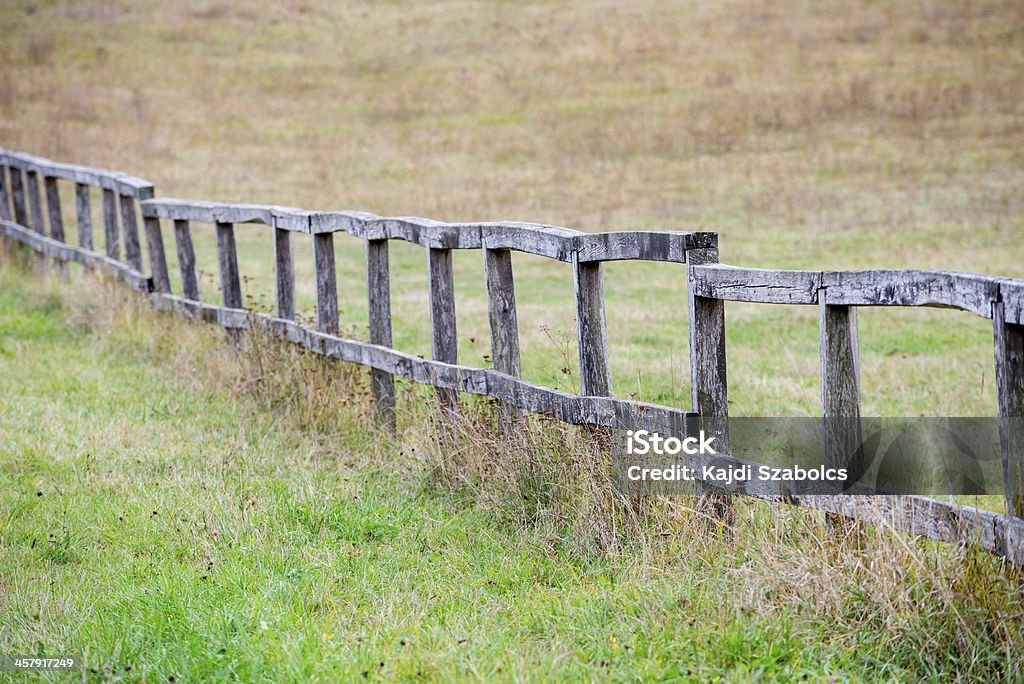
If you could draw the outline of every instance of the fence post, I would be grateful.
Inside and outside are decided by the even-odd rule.
[[[215,222],[217,242],[217,248],[223,306],[240,310],[243,306],[233,223]]]
[[[998,397],[998,408],[1000,423],[1000,440],[1007,513],[1019,518],[1024,517],[1024,325],[1007,322],[1005,318],[1005,306],[1002,300],[993,303],[993,314],[996,380]]]
[[[384,239],[367,239],[365,243],[366,254],[370,343],[391,348],[392,342],[389,272],[389,254],[388,241]],[[371,380],[375,406],[375,418],[377,423],[391,430],[396,428],[396,415],[394,379],[390,373],[376,369],[371,369]]]
[[[315,271],[317,324],[320,331],[334,335],[338,333],[338,320],[337,291],[335,261],[333,242],[333,233],[321,233],[313,235],[313,250]]]
[[[274,257],[275,261],[275,293],[278,317],[287,320],[295,320],[294,285],[294,261],[291,248],[291,235],[290,231],[275,227]]]
[[[428,248],[428,275],[430,298],[430,317],[432,344],[432,355],[434,360],[456,365],[458,361],[457,336],[455,306],[452,250],[439,248]],[[438,388],[437,393],[442,412],[449,420],[454,419],[457,413],[458,394],[455,390]]]
[[[135,204],[134,198],[127,194],[121,194],[120,201],[121,219],[126,261],[131,268],[141,272],[143,267]]]
[[[175,219],[174,224],[174,230],[176,247],[183,286],[183,294],[186,299],[197,302],[201,301],[197,265],[191,235],[190,224],[188,220]]]
[[[48,218],[50,229],[50,238],[65,243],[65,237],[58,182],[57,177],[44,176],[44,186],[46,198]],[[53,263],[58,272],[66,273],[67,267],[61,260],[54,258]]]
[[[28,193],[29,207],[31,222],[31,228],[40,234],[45,235],[46,234],[40,191],[38,176],[38,172],[34,171],[28,171],[26,176],[28,187]]]
[[[0,219],[5,220],[11,220],[11,212],[8,185],[7,182],[7,165],[0,165]]]
[[[113,190],[104,188],[102,192],[102,204],[104,224],[105,246],[105,251],[107,256],[117,261],[120,261],[120,253],[118,229],[117,214],[117,197]],[[191,237],[189,232],[189,242],[191,245]]]
[[[484,261],[487,291],[492,364],[495,370],[517,378],[521,377],[520,348],[511,251],[507,249],[491,249],[484,246]],[[499,410],[499,428],[503,434],[511,434],[514,419],[520,413],[513,408],[503,404]]]
[[[38,171],[28,171],[26,175],[28,187],[28,192],[29,208],[31,220],[31,228],[42,236],[46,234],[38,175]],[[37,252],[37,264],[45,264],[46,259],[41,252]]]
[[[170,293],[170,286],[168,270],[164,249],[160,219],[155,216],[145,216],[144,225],[150,260],[150,268],[154,290],[159,293]]]
[[[861,422],[859,356],[856,309],[852,306],[827,304],[827,288],[818,290],[819,303],[820,367],[823,414],[824,461],[827,467],[847,468],[850,479],[859,478],[864,468]],[[854,528],[852,521],[842,515],[826,514],[826,522],[833,530],[847,537]]]
[[[829,467],[847,468],[851,474],[859,474],[863,467],[863,458],[860,419],[860,382],[856,308],[852,306],[826,304],[827,291],[823,288],[819,292],[820,356],[821,392],[824,418],[825,462]]]
[[[729,453],[728,416],[728,394],[725,327],[725,305],[723,300],[694,296],[692,287],[688,285],[687,293],[690,355],[691,408],[700,415],[702,423],[707,420],[716,437],[720,453]],[[704,485],[702,499],[715,517],[727,523],[731,521],[732,507],[729,493]],[[719,262],[718,248],[687,249],[686,258],[688,272],[691,266]],[[688,283],[692,282],[688,274]]]
[[[11,165],[9,168],[14,217],[15,222],[21,226],[28,227],[28,221],[26,209],[26,201],[24,185],[25,181],[22,169]]]
[[[78,233],[79,246],[89,250],[93,250],[93,234],[91,208],[90,186],[83,183],[76,183],[76,218]]]
[[[579,355],[581,384],[581,396],[611,396],[611,378],[608,357],[608,346],[603,287],[603,265],[599,262],[579,262],[577,252],[573,256],[575,298],[576,302],[578,351]]]

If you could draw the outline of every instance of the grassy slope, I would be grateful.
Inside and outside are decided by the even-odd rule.
[[[0,648],[9,653],[87,651],[92,674],[135,681],[226,679],[281,681],[341,681],[367,675],[406,680],[585,678],[803,681],[806,677],[850,679],[989,678],[1018,666],[1022,607],[1010,577],[988,556],[919,544],[907,546],[875,530],[864,553],[829,542],[818,517],[740,501],[736,535],[731,546],[701,531],[693,518],[650,531],[658,552],[645,563],[640,547],[609,557],[580,540],[573,529],[542,514],[525,526],[504,506],[434,488],[413,453],[421,443],[371,438],[364,412],[336,407],[325,426],[297,429],[280,409],[237,390],[236,380],[252,370],[241,368],[218,331],[152,314],[117,289],[80,281],[67,285],[39,279],[0,261],[0,443],[5,444],[0,475]],[[118,314],[97,313],[98,302],[115,303]]]

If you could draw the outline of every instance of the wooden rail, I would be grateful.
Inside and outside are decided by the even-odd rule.
[[[856,308],[879,305],[956,307],[992,320],[1008,516],[917,496],[889,497],[823,496],[787,497],[784,502],[899,528],[929,538],[961,544],[975,543],[1016,563],[1024,563],[1024,460],[1024,437],[1015,418],[1024,416],[1024,281],[976,274],[908,270],[803,271],[742,268],[720,265],[715,232],[635,231],[589,234],[560,227],[514,222],[448,224],[415,217],[382,217],[362,212],[315,212],[287,207],[154,198],[152,184],[125,174],[57,163],[30,155],[0,150],[0,232],[51,258],[100,269],[148,293],[154,306],[232,329],[251,329],[295,343],[321,355],[370,367],[377,420],[389,429],[395,426],[394,376],[436,387],[443,412],[456,414],[460,392],[498,399],[506,419],[518,411],[532,411],[573,425],[679,433],[728,415],[724,301],[817,305],[820,312],[823,417],[857,417],[861,414]],[[613,398],[603,292],[603,261],[644,260],[684,264],[687,280],[692,398],[690,407],[678,408]],[[512,252],[527,252],[569,264],[573,267],[582,391],[576,395],[530,383],[520,378],[520,353]],[[425,247],[429,275],[432,360],[392,349],[388,241],[402,240]],[[483,251],[492,349],[492,368],[475,368],[458,364],[451,254],[455,248]],[[338,337],[337,279],[332,234],[342,232],[365,241],[370,342]],[[275,315],[244,309],[233,227],[240,223],[260,223],[274,230]],[[291,233],[312,235],[316,285],[316,329],[296,321],[294,260]],[[215,226],[222,306],[202,301],[191,231],[192,221]],[[827,430],[822,458],[831,463],[861,444],[852,421],[838,421]],[[65,244],[58,179],[75,183],[79,246]],[[172,294],[161,227],[162,219],[171,220],[183,287],[182,294]],[[102,192],[107,254],[93,251],[89,188]],[[145,275],[136,221],[136,204],[141,205],[150,272]],[[729,491],[775,501],[783,499],[753,482]],[[50,231],[47,237],[37,179],[44,179]]]

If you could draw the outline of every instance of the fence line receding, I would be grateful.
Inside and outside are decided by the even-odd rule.
[[[1024,280],[933,270],[800,271],[733,267],[719,263],[717,233],[669,231],[582,232],[559,227],[517,222],[446,223],[415,217],[383,217],[355,211],[317,212],[287,207],[156,198],[151,183],[119,172],[54,162],[29,154],[0,150],[0,232],[61,263],[73,261],[120,279],[149,296],[154,306],[231,329],[252,329],[290,341],[322,355],[370,367],[377,419],[385,427],[395,426],[394,376],[436,387],[440,405],[449,414],[457,412],[459,392],[498,399],[504,412],[531,411],[571,424],[614,429],[639,429],[678,434],[700,425],[702,419],[728,416],[725,301],[819,306],[822,416],[859,418],[861,410],[856,311],[859,306],[935,306],[962,309],[992,321],[1007,515],[925,497],[794,496],[783,498],[749,487],[733,491],[901,529],[939,541],[977,545],[1016,563],[1024,563],[1024,441],[1018,418],[1024,416]],[[613,398],[603,288],[603,262],[617,260],[659,261],[680,264],[686,277],[690,348],[691,406],[684,408]],[[537,255],[570,264],[574,274],[581,394],[577,395],[527,382],[521,378],[512,252]],[[432,360],[392,348],[388,248],[391,239],[423,246],[427,253]],[[483,250],[491,339],[491,369],[458,364],[452,255],[454,249]],[[365,243],[370,342],[339,337],[333,234],[347,233]],[[274,231],[275,314],[244,309],[234,232],[236,223],[261,223]],[[312,236],[316,291],[316,323],[314,328],[296,321],[293,232]],[[202,301],[191,228],[193,221],[214,225],[222,306]],[[854,427],[826,429],[822,458],[827,462],[846,457],[860,443]],[[74,183],[78,246],[66,244],[59,181]],[[183,292],[172,293],[161,220],[171,221]],[[94,188],[101,196],[105,253],[94,251],[90,200]],[[141,212],[149,261],[147,273],[143,262],[138,223]],[[857,421],[830,421],[845,427]]]

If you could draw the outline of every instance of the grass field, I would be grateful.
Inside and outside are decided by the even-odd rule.
[[[872,532],[866,550],[828,541],[819,516],[741,501],[733,546],[703,534],[685,505],[613,530],[592,530],[594,494],[560,493],[558,468],[497,478],[488,457],[503,447],[472,442],[456,456],[435,453],[415,390],[406,390],[403,436],[391,441],[368,429],[362,374],[336,368],[305,390],[314,360],[267,349],[257,357],[289,369],[269,384],[253,380],[278,373],[240,360],[218,333],[155,316],[100,284],[41,281],[5,260],[0,281],[0,552],[0,650],[87,646],[99,678],[324,680],[366,676],[406,679],[768,679],[1019,680],[1023,621],[1019,575],[988,558]],[[159,195],[465,220],[526,219],[588,230],[647,228],[717,230],[727,264],[797,268],[938,267],[1024,277],[1024,7],[1018,2],[655,2],[428,2],[13,0],[0,6],[0,145],[68,161],[125,170],[153,181]],[[866,415],[995,415],[991,328],[987,321],[953,311],[861,310],[859,332]],[[615,263],[606,268],[606,296],[615,394],[680,406],[689,397],[684,274],[676,265]],[[816,309],[729,304],[727,310],[732,415],[816,415],[820,410]],[[570,390],[577,385],[571,272],[564,264],[514,256],[525,378]],[[391,246],[396,347],[428,355],[425,254],[415,246]],[[481,366],[490,350],[481,255],[455,254],[460,360]],[[351,336],[367,338],[363,245],[340,235],[336,244],[342,325]],[[237,229],[245,293],[255,307],[270,308],[272,249],[267,229],[250,225]],[[213,228],[195,226],[204,296],[217,301]],[[299,312],[313,313],[311,246],[298,241]]]

